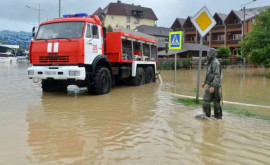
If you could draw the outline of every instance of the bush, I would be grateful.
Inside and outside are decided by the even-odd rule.
[[[182,61],[178,61],[177,59],[177,68],[183,68],[184,66],[183,62]]]
[[[270,78],[270,72],[266,74],[266,78]]]
[[[157,69],[161,69],[168,70],[174,69],[174,65],[175,61],[173,60],[167,60],[165,61],[157,67],[159,68]],[[183,59],[182,61],[177,60],[177,64],[176,62],[177,68],[187,68],[191,66],[191,59],[189,58],[185,58],[187,59]]]
[[[159,65],[159,69],[169,70],[174,68],[174,60],[167,60],[165,61],[161,64]]]
[[[231,65],[230,64],[230,60],[226,59],[228,60],[223,60],[219,63],[223,66]]]
[[[231,56],[231,53],[230,48],[225,46],[222,46],[218,48],[217,57],[218,58],[227,58]]]
[[[268,59],[267,58],[265,67],[270,68],[270,59]]]
[[[182,60],[183,66],[183,67],[187,68],[191,66],[192,62],[191,64],[191,58],[186,58]]]
[[[113,32],[113,29],[111,25],[109,25],[106,27],[106,31],[109,32]]]
[[[240,60],[241,58],[242,60],[242,55],[237,54],[236,57],[236,58]]]

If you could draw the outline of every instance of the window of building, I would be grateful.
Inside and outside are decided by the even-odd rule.
[[[209,35],[206,36],[202,39],[205,41],[209,41],[210,38]]]
[[[191,41],[195,41],[194,42],[196,41],[196,36],[191,36]]]
[[[223,25],[222,21],[218,21],[217,24],[218,25]]]
[[[238,55],[239,53],[238,54],[239,50],[237,49],[233,49],[232,54],[234,55]]]
[[[224,40],[224,35],[218,35],[217,38],[217,40]]]
[[[255,25],[256,25],[256,19],[252,19],[252,24]]]
[[[239,19],[236,19],[236,17],[233,21],[234,24],[236,24],[240,23]]]
[[[130,23],[130,17],[127,17],[127,23]]]
[[[130,29],[130,25],[127,25],[126,28],[129,29]]]
[[[137,24],[141,23],[140,22],[140,19],[138,17],[136,18],[134,23]]]
[[[233,40],[240,40],[241,38],[241,34],[233,34]]]

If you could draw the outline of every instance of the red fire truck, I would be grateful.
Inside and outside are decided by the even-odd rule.
[[[106,33],[106,28],[102,27],[102,24],[98,16],[80,13],[73,15],[65,15],[61,18],[51,20],[41,23],[36,34],[33,32],[33,39],[30,44],[29,53],[29,59],[32,66],[28,68],[28,77],[34,79],[42,79],[42,91],[51,91],[66,90],[68,85],[76,85],[79,87],[87,87],[89,92],[98,95],[108,93],[113,85],[123,82],[130,85],[137,86],[147,83],[155,82],[157,54],[157,42],[154,37],[138,32],[125,29],[120,29]]]

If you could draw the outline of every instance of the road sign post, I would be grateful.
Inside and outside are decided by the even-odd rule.
[[[181,50],[182,48],[182,31],[177,31],[175,32],[170,32],[169,35],[169,50]],[[176,76],[177,60],[177,54],[175,51],[175,62],[174,67],[175,71],[174,76],[174,85],[176,85]]]
[[[191,21],[197,30],[200,34],[200,46],[199,61],[198,72],[197,85],[196,98],[196,102],[199,103],[199,97],[200,79],[201,69],[202,53],[203,41],[203,37],[215,26],[216,22],[210,13],[208,9],[204,6],[197,14],[192,17]]]

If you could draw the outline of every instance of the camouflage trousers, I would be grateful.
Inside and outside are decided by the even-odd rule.
[[[213,100],[214,104],[214,117],[218,119],[222,119],[222,109],[220,104],[221,96],[220,91],[220,87],[215,87],[214,93],[211,93],[210,95],[209,90],[210,86],[208,85],[207,84],[203,98],[203,110],[205,114],[207,117],[211,117],[211,108],[210,104]]]

